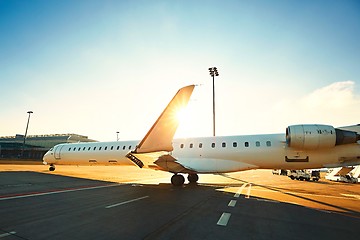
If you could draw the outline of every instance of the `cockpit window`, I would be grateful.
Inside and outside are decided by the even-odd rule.
[[[54,149],[52,148],[51,147],[49,151],[52,151]]]

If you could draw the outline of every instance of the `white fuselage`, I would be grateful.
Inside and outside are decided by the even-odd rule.
[[[174,149],[169,154],[176,159],[176,162],[191,172],[198,173],[222,173],[239,171],[258,168],[265,169],[300,169],[330,167],[340,166],[350,164],[360,164],[360,143],[341,145],[326,149],[308,150],[295,149],[288,147],[286,143],[285,134],[267,134],[265,135],[229,136],[219,137],[190,138],[182,139],[174,139],[172,144]],[[139,141],[119,141],[115,142],[101,142],[61,144],[57,145],[46,153],[43,159],[45,163],[59,165],[109,165],[113,164],[122,165],[135,165],[126,156],[129,152],[135,148]],[[176,173],[179,170],[159,166],[158,169]]]

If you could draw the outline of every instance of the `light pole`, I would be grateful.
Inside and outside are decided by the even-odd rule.
[[[119,131],[116,132],[117,136],[117,141],[119,141]]]
[[[30,116],[33,112],[31,111],[26,112],[29,114],[28,117],[26,129],[23,141],[22,156],[23,158],[24,156],[25,142],[25,141],[27,134],[28,128],[30,117]]]
[[[219,76],[218,72],[216,67],[211,67],[213,68],[209,68],[210,75],[212,76],[213,84],[213,136],[215,136],[215,80],[214,82],[215,76]]]

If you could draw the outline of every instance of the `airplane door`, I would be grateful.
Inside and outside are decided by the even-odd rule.
[[[61,146],[57,146],[54,150],[54,153],[55,159],[60,159],[61,158],[60,155],[61,150],[63,147],[63,145],[59,145]]]

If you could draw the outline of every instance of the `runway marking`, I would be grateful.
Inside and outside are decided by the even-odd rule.
[[[282,191],[284,192],[280,192],[280,193],[300,195],[306,196],[319,197],[332,198],[339,199],[352,200],[348,197],[356,198],[360,199],[360,195],[342,194],[340,194],[344,196],[337,196],[325,195],[319,194],[307,193],[291,191]],[[252,191],[272,192],[277,193],[279,192],[275,190],[260,189],[256,189]]]
[[[264,199],[257,199],[255,200],[265,202],[276,203],[281,203],[279,201]]]
[[[48,195],[55,194],[71,192],[88,190],[104,188],[117,186],[124,185],[122,184],[117,184],[104,185],[91,187],[73,188],[61,190],[55,190],[46,192],[42,192],[28,193],[18,194],[7,196],[0,196],[0,201],[6,200],[10,200],[15,199],[32,197]]]
[[[250,183],[249,185],[246,197],[245,198],[249,199],[250,195],[251,187],[252,186]]]
[[[228,205],[230,207],[235,207],[235,206],[237,202],[237,200],[231,200]]]
[[[239,189],[234,196],[234,197],[238,198],[241,194],[243,190],[246,186],[247,185],[250,183],[244,183]]]
[[[0,238],[2,238],[16,234],[16,232],[14,231],[11,232],[2,234],[0,234]]]
[[[231,213],[228,213],[224,212],[221,216],[217,223],[217,225],[223,226],[227,226],[229,220],[231,215]]]
[[[133,199],[126,201],[118,203],[104,207],[107,209],[115,207],[129,203],[141,200],[150,197],[148,196],[144,196],[142,197],[138,197],[140,198]]]
[[[315,210],[327,213],[334,213],[330,211],[317,208],[316,207]],[[306,208],[313,209],[314,209],[314,208],[308,207]]]
[[[359,199],[360,201],[360,195],[350,194],[340,194],[347,197],[352,197],[356,199]]]

